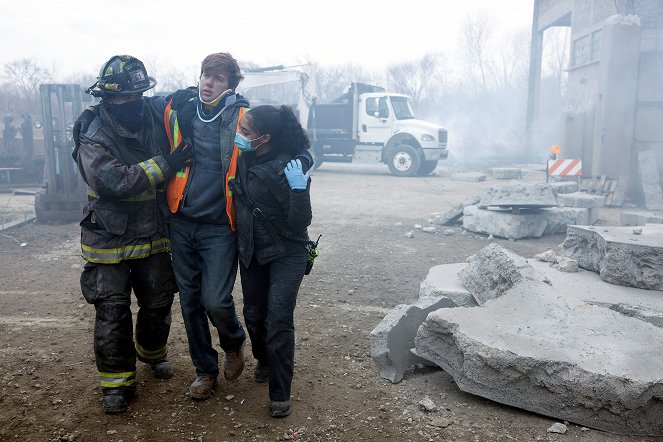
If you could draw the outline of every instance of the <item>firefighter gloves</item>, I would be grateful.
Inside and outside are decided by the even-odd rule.
[[[192,154],[192,150],[188,146],[187,142],[182,142],[176,149],[169,154],[166,154],[164,157],[170,168],[172,172],[178,171],[191,164]]]

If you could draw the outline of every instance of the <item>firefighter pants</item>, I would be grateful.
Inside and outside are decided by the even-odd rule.
[[[306,267],[306,251],[303,245],[293,253],[260,266],[254,258],[247,269],[240,261],[240,274],[244,301],[243,312],[245,323],[251,340],[253,356],[259,361],[269,366],[269,396],[272,401],[289,401],[294,368],[295,335],[294,330],[294,312],[298,292]]]
[[[136,356],[147,364],[164,358],[167,353],[167,343],[171,322],[171,307],[177,287],[173,272],[169,253],[159,253],[145,258],[126,260],[116,264],[86,263],[81,276],[81,286],[83,295],[88,303],[94,304],[96,311],[94,338],[94,351],[102,388],[120,388],[133,389],[135,385]],[[139,308],[137,314],[135,344],[133,338],[132,314],[130,309],[132,288],[137,299]]]

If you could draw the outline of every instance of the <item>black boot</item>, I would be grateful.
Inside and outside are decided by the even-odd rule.
[[[125,390],[120,389],[108,389],[104,390],[103,409],[105,413],[110,414],[121,413],[127,411],[128,405],[127,395]]]

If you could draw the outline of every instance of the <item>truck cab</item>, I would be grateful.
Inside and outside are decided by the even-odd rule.
[[[382,88],[359,83],[353,83],[347,93],[330,103],[312,105],[307,126],[318,165],[325,161],[377,161],[386,163],[393,174],[400,176],[427,175],[434,170],[439,160],[447,158],[447,130],[440,126],[416,118],[406,95],[387,92]]]
[[[313,76],[312,72],[275,66],[270,68],[248,69],[238,89],[254,106],[261,104],[284,104],[291,107],[308,133],[316,168],[325,162],[373,161],[386,163],[393,174],[399,176],[427,175],[435,169],[439,160],[447,158],[447,131],[444,127],[415,118],[408,96],[387,91],[382,87],[356,82],[351,83],[343,95],[328,103],[318,103],[315,96]]]

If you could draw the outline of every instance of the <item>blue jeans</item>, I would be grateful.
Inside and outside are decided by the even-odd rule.
[[[221,348],[226,352],[237,351],[245,339],[245,334],[242,326],[237,317],[232,292],[237,272],[237,252],[235,235],[228,226],[197,223],[175,217],[170,220],[170,236],[174,270],[179,289],[180,302],[189,345],[189,351],[198,376],[207,375],[217,376],[219,372],[217,351],[213,347],[208,319],[218,331]]]

